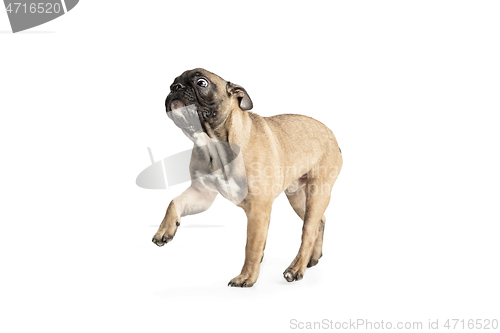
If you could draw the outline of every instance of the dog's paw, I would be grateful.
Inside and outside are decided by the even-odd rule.
[[[283,274],[286,281],[290,282],[297,281],[301,280],[303,277],[305,272],[299,270],[294,267],[288,267]]]
[[[162,236],[157,234],[152,238],[152,242],[156,245],[160,247],[161,247],[169,242],[173,239],[173,236],[169,236],[165,235]]]
[[[252,287],[255,283],[257,279],[246,275],[241,274],[231,280],[228,284],[228,286],[235,287]]]

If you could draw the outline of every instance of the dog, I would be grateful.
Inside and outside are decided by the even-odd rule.
[[[272,204],[275,198],[284,191],[293,209],[303,221],[302,239],[298,254],[283,274],[287,282],[302,280],[307,267],[315,266],[321,258],[325,223],[324,213],[330,201],[332,188],[342,167],[342,155],[336,139],[331,130],[319,121],[303,115],[285,114],[268,117],[262,117],[250,111],[254,105],[248,93],[242,86],[229,82],[202,68],[186,71],[175,79],[165,102],[167,114],[195,144],[191,157],[190,166],[191,186],[170,202],[161,225],[151,241],[160,247],[172,240],[180,224],[181,217],[203,212],[209,208],[219,193],[243,209],[247,217],[247,236],[244,264],[240,274],[228,282],[231,287],[252,287],[257,281],[264,252],[270,219]]]

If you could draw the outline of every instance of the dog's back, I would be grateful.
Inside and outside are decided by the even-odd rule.
[[[342,163],[342,159],[337,141],[331,130],[319,121],[308,116],[293,114],[284,114],[263,118],[272,130],[276,138],[280,143],[280,148],[285,159],[284,164],[288,166],[303,165],[305,159],[310,167],[314,166],[320,161],[326,162],[325,158],[340,167]]]

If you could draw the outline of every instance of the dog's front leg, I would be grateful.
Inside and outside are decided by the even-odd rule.
[[[158,230],[152,240],[157,246],[162,246],[172,240],[180,224],[180,218],[183,216],[196,214],[207,210],[213,202],[218,192],[196,183],[194,183],[180,195],[171,201],[166,212],[166,214]]]
[[[241,273],[230,281],[228,285],[235,287],[252,287],[255,283],[259,275],[260,267],[268,232],[272,203],[272,199],[270,203],[254,203],[245,208],[246,215],[248,220],[247,225],[247,241],[245,251],[245,261]]]

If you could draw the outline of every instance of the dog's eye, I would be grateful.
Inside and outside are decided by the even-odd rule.
[[[204,87],[208,87],[208,81],[205,79],[201,78],[197,80],[196,84],[199,86]]]

